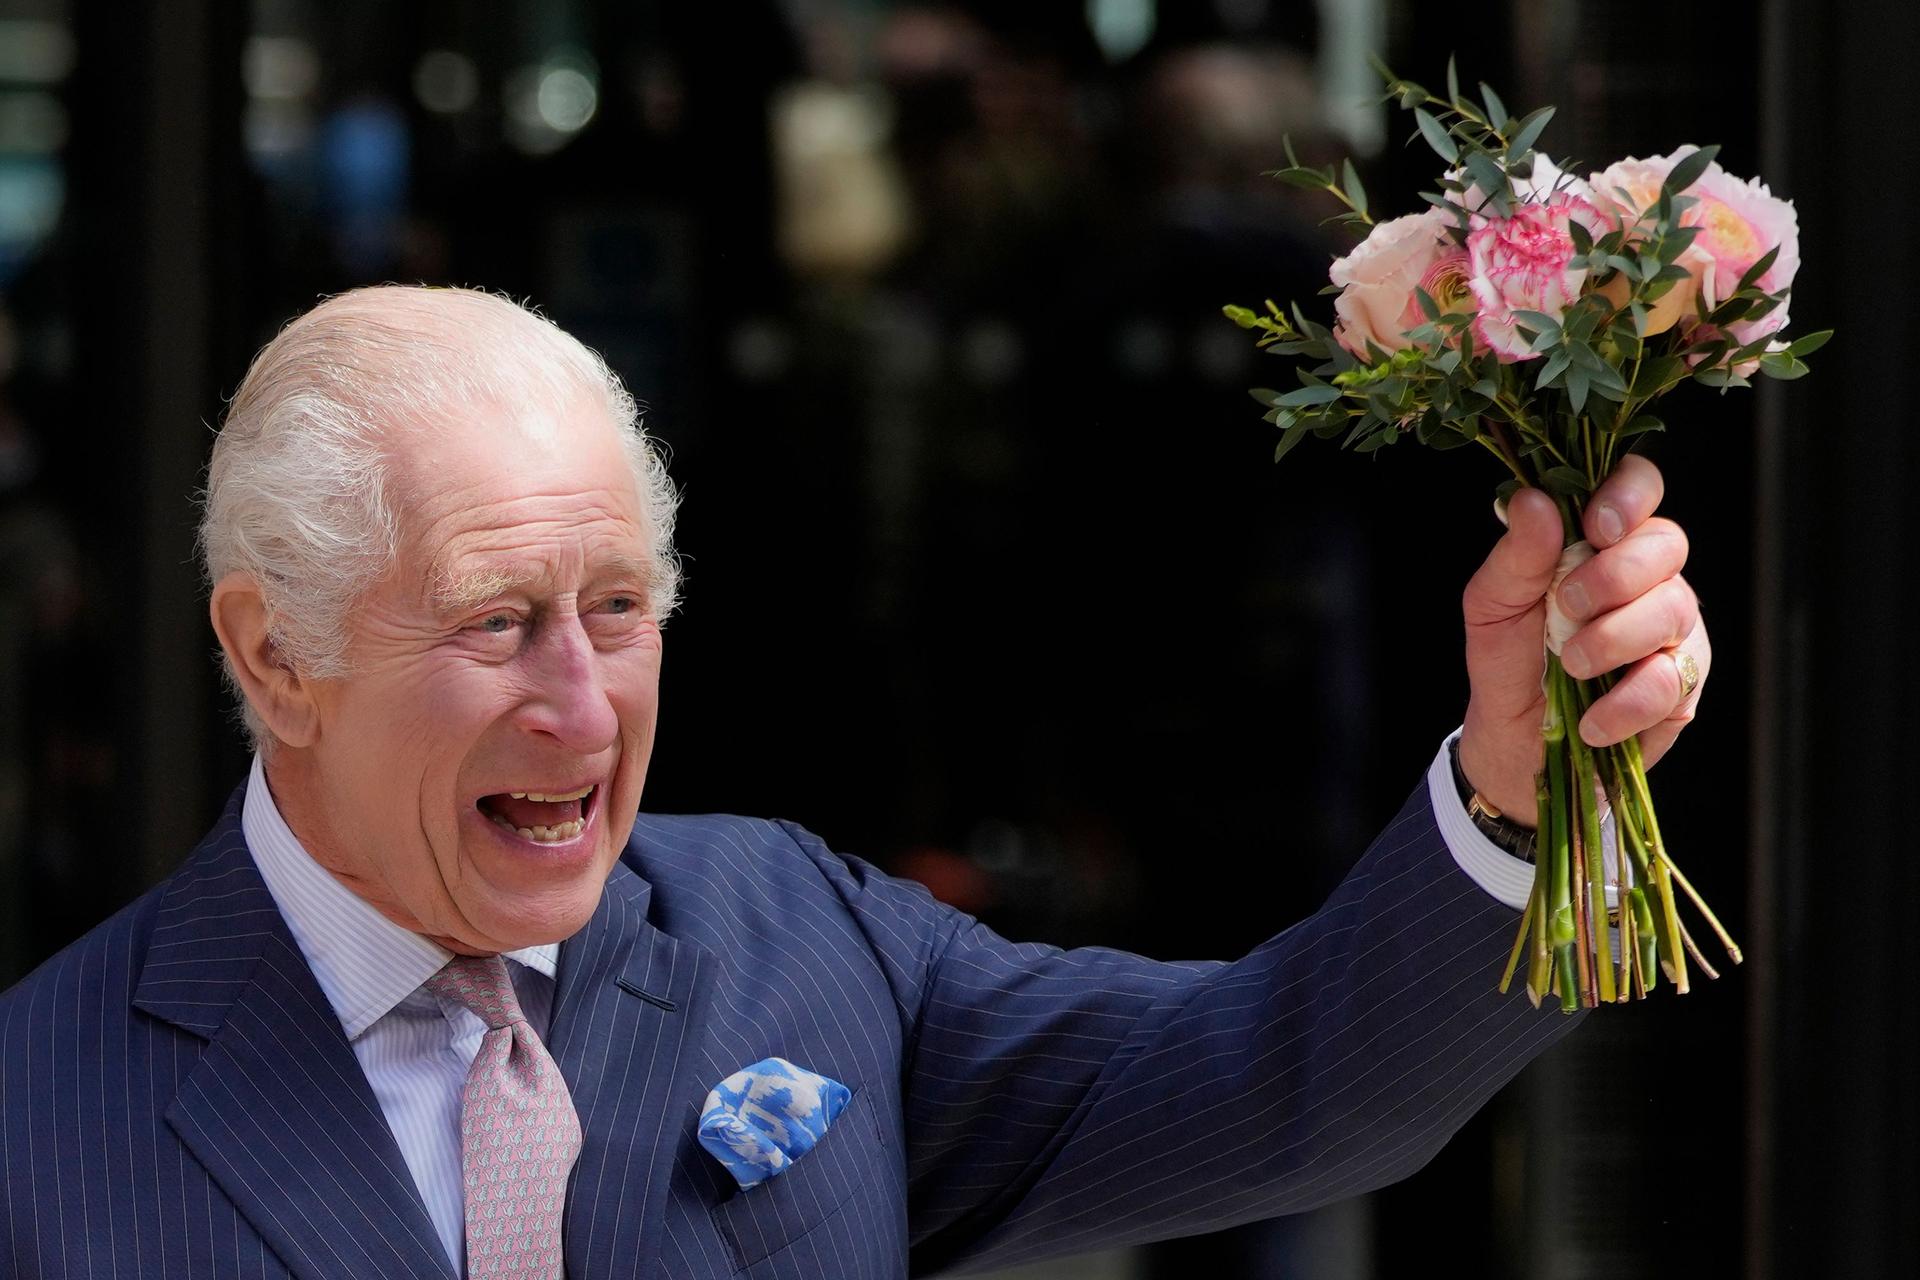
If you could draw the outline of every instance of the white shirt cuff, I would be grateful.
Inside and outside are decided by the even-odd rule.
[[[1438,828],[1457,865],[1474,882],[1497,901],[1517,911],[1523,911],[1531,894],[1536,866],[1505,851],[1488,839],[1470,818],[1455,786],[1450,755],[1451,745],[1461,734],[1458,728],[1444,740],[1428,772],[1429,795]],[[1603,865],[1607,887],[1607,906],[1617,906],[1615,824],[1609,812],[1602,822]]]

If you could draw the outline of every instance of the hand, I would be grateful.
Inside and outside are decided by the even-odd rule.
[[[1648,767],[1664,754],[1695,713],[1711,662],[1711,649],[1697,599],[1680,575],[1689,547],[1678,524],[1652,515],[1665,490],[1658,468],[1641,456],[1629,454],[1593,496],[1584,513],[1583,532],[1598,554],[1567,576],[1558,591],[1561,610],[1581,625],[1561,651],[1567,673],[1583,678],[1626,667],[1615,688],[1592,705],[1578,727],[1583,740],[1594,747],[1612,744],[1638,733]],[[1537,813],[1534,776],[1542,767],[1545,595],[1562,551],[1563,527],[1554,500],[1537,489],[1515,492],[1508,506],[1509,529],[1467,586],[1463,599],[1470,698],[1460,744],[1460,764],[1468,782],[1515,823],[1533,827]],[[1682,697],[1680,654],[1692,655],[1700,677],[1697,686]]]

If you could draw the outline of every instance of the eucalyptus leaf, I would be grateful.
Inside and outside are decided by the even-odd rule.
[[[1277,463],[1303,439],[1307,433],[1308,427],[1306,423],[1297,422],[1285,431],[1275,450],[1274,461]]]
[[[1676,196],[1685,191],[1703,174],[1720,149],[1718,144],[1700,148],[1677,162],[1670,171],[1663,187],[1663,194],[1670,193]]]
[[[1485,152],[1476,150],[1466,155],[1465,166],[1470,176],[1480,189],[1483,197],[1505,216],[1511,216],[1508,180],[1505,172],[1493,158]]]
[[[1340,388],[1324,385],[1308,385],[1278,396],[1272,401],[1276,406],[1291,407],[1300,407],[1327,404],[1338,400],[1343,396]]]
[[[1314,190],[1326,190],[1332,185],[1330,174],[1317,169],[1296,166],[1278,170],[1270,171],[1267,175],[1299,188]]]
[[[1787,347],[1787,353],[1795,357],[1800,357],[1822,348],[1833,336],[1834,330],[1823,330],[1805,335],[1794,341]]]
[[[1347,197],[1354,207],[1354,213],[1363,216],[1367,213],[1367,195],[1350,157],[1343,162],[1343,184]]]
[[[1533,147],[1544,129],[1554,116],[1556,108],[1550,106],[1537,109],[1522,120],[1508,147],[1509,154],[1516,157],[1522,156]]]
[[[1450,165],[1458,163],[1459,149],[1444,126],[1431,114],[1422,108],[1415,108],[1414,113],[1420,132],[1433,150]]]
[[[1561,329],[1561,324],[1557,319],[1542,312],[1523,309],[1517,309],[1511,313],[1515,321],[1538,333],[1549,333],[1557,336]]]
[[[1487,110],[1489,123],[1496,132],[1504,134],[1508,123],[1508,115],[1504,104],[1490,85],[1483,81],[1479,86]]]
[[[1566,370],[1570,362],[1565,351],[1557,351],[1545,361],[1534,383],[1534,390],[1542,390],[1552,385]]]
[[[1562,465],[1547,469],[1541,476],[1542,484],[1548,491],[1557,495],[1570,497],[1582,495],[1592,492],[1594,486],[1584,473],[1573,467]]]
[[[1760,278],[1773,266],[1779,254],[1780,246],[1776,245],[1753,264],[1742,276],[1734,292],[1738,292],[1755,285]]]
[[[1584,408],[1589,388],[1589,374],[1577,365],[1569,368],[1565,381],[1569,404],[1573,413],[1579,414]]]

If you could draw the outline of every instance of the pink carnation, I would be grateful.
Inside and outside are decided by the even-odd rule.
[[[1587,277],[1586,268],[1569,265],[1576,249],[1568,226],[1577,221],[1596,237],[1604,232],[1604,216],[1582,192],[1562,189],[1541,201],[1516,203],[1511,217],[1475,216],[1467,238],[1472,292],[1480,307],[1473,327],[1477,340],[1510,361],[1536,358],[1517,328],[1513,313],[1520,310],[1538,311],[1557,320],[1578,297]]]

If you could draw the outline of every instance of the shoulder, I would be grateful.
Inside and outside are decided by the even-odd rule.
[[[642,815],[637,821],[622,860],[652,887],[652,911],[665,926],[688,928],[705,937],[734,939],[769,932],[802,932],[875,952],[889,968],[910,958],[922,967],[936,939],[951,935],[961,917],[917,883],[887,875],[862,858],[834,851],[824,839],[797,823],[729,815]]]
[[[97,1025],[130,1016],[134,992],[140,982],[156,928],[164,913],[177,912],[194,902],[216,902],[232,892],[252,865],[239,829],[237,796],[221,819],[176,870],[50,958],[0,996],[0,1050],[11,1056],[46,1030],[47,1019],[56,1018],[60,1026]]]
[[[74,1105],[80,1078],[95,1079],[131,1060],[132,1047],[140,1039],[132,997],[140,981],[165,885],[160,885],[122,908],[0,995],[0,1130],[12,1140],[34,1129],[52,1143],[57,1134],[45,1127]],[[0,1201],[4,1201],[10,1174],[28,1171],[0,1170]]]
[[[110,1020],[127,1017],[167,882],[162,882],[41,964],[38,968],[0,995],[0,1061],[25,1070],[38,1045],[48,1044],[55,1027],[75,1035],[87,1027],[101,1028]]]
[[[696,887],[721,888],[730,896],[827,895],[851,909],[886,901],[916,914],[934,901],[920,884],[891,877],[863,858],[835,851],[822,837],[793,821],[726,815],[676,815],[640,814],[622,859],[661,893]]]
[[[791,822],[722,814],[690,815],[641,814],[636,821],[622,860],[652,887],[655,908],[673,912],[697,903],[726,914],[762,918],[800,912],[843,911],[845,906],[839,884],[860,861],[833,853],[819,837]]]

